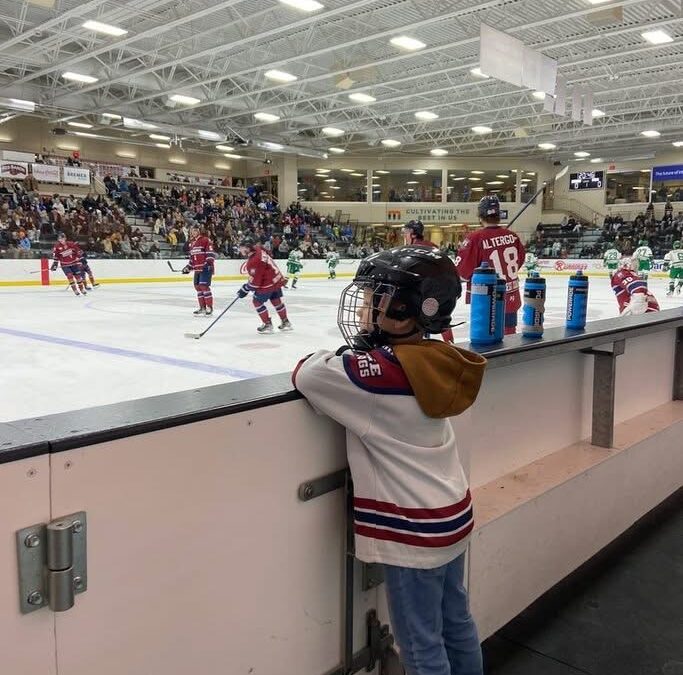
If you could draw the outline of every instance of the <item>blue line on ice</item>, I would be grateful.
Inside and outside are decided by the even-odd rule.
[[[103,345],[36,333],[0,327],[1,334],[44,342],[117,356],[136,359],[144,361],[205,372],[216,375],[224,375],[238,379],[248,379],[259,377],[259,373],[233,369],[220,366],[159,355],[133,350],[111,347]]]

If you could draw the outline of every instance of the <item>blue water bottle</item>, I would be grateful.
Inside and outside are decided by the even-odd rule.
[[[525,337],[538,337],[542,336],[543,332],[546,292],[546,280],[540,277],[539,272],[531,272],[526,279],[524,287],[524,301],[522,321],[522,335]]]
[[[569,281],[566,323],[566,328],[580,330],[585,329],[587,313],[587,304],[589,288],[589,278],[579,270],[576,274],[571,276]]]
[[[471,280],[471,305],[470,328],[470,340],[473,345],[486,345],[495,344],[498,340],[496,333],[496,290],[497,276],[495,270],[489,266],[488,262],[482,262],[480,267],[474,270]]]
[[[502,341],[504,337],[505,315],[506,285],[507,287],[506,281],[504,277],[498,276],[496,284],[496,342]]]

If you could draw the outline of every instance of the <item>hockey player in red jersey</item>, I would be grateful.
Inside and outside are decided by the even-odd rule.
[[[195,316],[210,316],[213,312],[213,297],[211,287],[212,277],[214,273],[214,263],[216,255],[211,241],[205,231],[193,226],[190,230],[189,255],[189,263],[182,269],[183,275],[194,271],[194,287],[197,293],[199,308],[193,312]]]
[[[660,307],[654,295],[648,291],[647,284],[633,268],[633,262],[629,259],[623,259],[619,270],[611,277],[610,282],[618,303],[620,314],[624,316],[641,314],[660,311]]]
[[[404,240],[406,245],[420,246],[438,249],[439,247],[429,240],[424,240],[424,224],[420,221],[411,220],[404,226],[403,230]],[[449,327],[442,331],[441,335],[444,342],[454,344],[454,337],[452,329]]]
[[[59,233],[57,242],[53,248],[53,262],[50,270],[55,272],[60,265],[75,295],[86,295],[81,263],[80,262],[83,253],[79,246],[75,242],[69,241],[64,233]]]
[[[473,271],[485,261],[494,269],[498,275],[504,277],[506,282],[505,311],[505,334],[515,334],[517,325],[517,313],[521,306],[521,298],[519,288],[518,271],[525,258],[525,248],[516,233],[500,226],[500,205],[497,195],[487,195],[480,200],[478,210],[480,223],[483,227],[469,235],[461,245],[455,263],[461,278],[468,280],[468,290],[466,302],[470,301],[469,292]]]
[[[270,301],[281,320],[279,330],[284,331],[292,330],[292,326],[288,318],[285,305],[282,300],[283,295],[282,288],[285,284],[285,278],[271,257],[250,237],[245,237],[240,244],[240,253],[248,258],[243,266],[250,279],[238,290],[238,296],[243,298],[253,291],[253,304],[263,324],[256,330],[262,334],[273,333],[273,326],[265,303]]]

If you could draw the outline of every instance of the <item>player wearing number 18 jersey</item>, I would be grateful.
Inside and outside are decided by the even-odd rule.
[[[525,248],[516,233],[500,226],[500,202],[494,194],[481,199],[478,209],[480,222],[483,227],[469,235],[460,248],[455,262],[459,275],[468,281],[468,290],[466,301],[470,303],[470,294],[471,278],[475,269],[485,261],[496,270],[497,274],[505,278],[506,284],[505,309],[505,334],[515,334],[517,324],[517,313],[521,306],[518,273],[520,266],[525,258]]]

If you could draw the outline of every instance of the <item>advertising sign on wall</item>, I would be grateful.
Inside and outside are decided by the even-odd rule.
[[[24,162],[10,161],[2,161],[0,164],[0,177],[5,178],[12,178],[18,180],[23,180],[28,174],[28,164]]]
[[[78,167],[63,166],[63,181],[65,184],[80,185],[90,185],[91,180],[90,177],[90,170]]]
[[[683,180],[683,164],[681,165],[672,165],[655,167],[653,168],[652,181],[659,181]]]
[[[60,167],[55,165],[39,164],[34,163],[31,167],[32,174],[37,181],[42,182],[52,182],[56,183],[60,182]]]
[[[406,222],[412,220],[420,220],[425,223],[440,223],[449,224],[466,221],[467,222],[477,222],[476,209],[476,203],[471,206],[456,206],[446,205],[420,206],[412,204],[404,206],[393,206],[387,210],[387,222]]]

